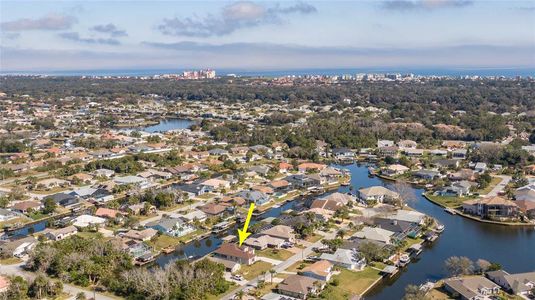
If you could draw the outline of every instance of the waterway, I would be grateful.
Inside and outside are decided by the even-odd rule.
[[[499,263],[509,272],[526,272],[535,270],[535,229],[522,227],[512,227],[481,223],[458,216],[448,214],[440,207],[426,200],[422,195],[423,189],[413,188],[415,199],[409,202],[409,206],[436,219],[447,227],[441,236],[431,245],[426,247],[420,256],[394,277],[383,281],[367,293],[364,298],[368,300],[381,300],[402,299],[405,287],[410,284],[421,284],[429,280],[436,281],[447,276],[444,267],[444,261],[450,256],[466,256],[473,260],[480,258]],[[216,249],[222,242],[221,238],[214,234],[204,239],[186,244],[178,248],[176,252],[158,257],[156,264],[163,266],[177,259],[186,258],[190,256],[199,257],[209,254]],[[355,190],[364,187],[379,185],[388,186],[392,183],[375,177],[369,178],[367,167],[363,165],[351,164],[353,165],[339,166],[351,171],[351,184]],[[278,208],[274,208],[263,214],[261,218],[278,216],[284,211],[293,207],[299,200],[294,200]],[[349,186],[339,187],[339,192],[349,192]]]
[[[168,118],[170,119],[165,119],[161,120],[159,124],[152,125],[140,128],[135,128],[137,129],[146,132],[151,133],[164,132],[172,130],[182,129],[186,129],[190,127],[194,122],[194,121],[186,119]]]

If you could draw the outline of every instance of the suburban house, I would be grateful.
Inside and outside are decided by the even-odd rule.
[[[300,275],[301,275],[313,278],[324,281],[329,281],[333,274],[333,264],[326,260],[320,260],[304,268],[300,273]]]
[[[146,229],[139,231],[141,230],[129,230],[128,232],[124,233],[123,237],[130,239],[132,239],[142,241],[147,241],[149,240],[156,235],[158,231],[154,229],[150,228],[146,228]]]
[[[384,169],[382,171],[383,174],[388,176],[392,176],[401,175],[405,173],[411,169],[407,167],[399,164],[391,164],[393,165],[389,165]]]
[[[187,194],[189,198],[193,198],[197,196],[200,196],[208,192],[212,192],[211,186],[199,184],[200,183],[194,183],[190,184],[173,185],[173,188],[175,188]]]
[[[332,149],[332,154],[335,159],[342,160],[349,160],[353,159],[355,154],[354,153],[351,149],[347,148],[334,148],[336,149]]]
[[[471,188],[476,184],[465,180],[461,181],[455,182],[448,186],[445,187],[437,193],[441,196],[445,196],[460,197],[467,196],[471,194]]]
[[[516,201],[517,200],[524,200],[531,201],[535,202],[535,184],[529,184],[518,188],[514,193]]]
[[[488,297],[495,294],[499,292],[500,290],[499,286],[488,279],[484,277],[480,276],[469,276],[471,277],[451,278],[444,280],[444,286],[445,290],[454,295],[459,295],[460,299],[467,300],[471,300],[488,299]]]
[[[262,236],[257,236],[249,237],[249,238],[245,240],[244,244],[258,250],[263,250],[269,247],[269,248],[273,248],[277,249],[281,247],[285,242],[285,240],[280,238],[273,237],[268,235],[260,235]]]
[[[329,253],[322,253],[320,257],[321,260],[326,260],[335,265],[351,270],[362,270],[366,266],[366,262],[364,257],[359,257],[358,253],[353,250],[338,248],[333,254]]]
[[[490,280],[497,284],[501,287],[506,291],[513,294],[517,295],[522,296],[527,299],[530,293],[535,286],[535,272],[520,273],[514,274],[510,274],[503,270],[496,270],[498,271],[487,272],[486,275]]]
[[[208,203],[204,205],[197,208],[207,215],[211,216],[215,216],[219,215],[223,213],[227,210],[228,207],[223,205],[212,203]]]
[[[214,257],[226,260],[237,262],[241,264],[249,265],[253,264],[256,260],[255,250],[250,247],[238,247],[238,245],[234,243],[223,243],[218,249],[214,251]]]
[[[425,180],[433,180],[442,177],[442,175],[440,172],[433,170],[420,170],[415,172],[414,171],[413,175],[415,178],[419,178]]]
[[[270,199],[268,195],[259,191],[241,191],[236,195],[244,199],[249,203],[254,203],[259,206],[268,203]]]
[[[261,234],[270,236],[276,238],[282,239],[288,242],[290,242],[294,243],[296,239],[295,240],[295,235],[292,228],[288,226],[282,225],[277,225],[261,232]]]
[[[384,187],[380,186],[371,186],[373,187],[363,188],[358,191],[359,198],[364,201],[368,203],[372,202],[383,203],[389,203],[394,201],[400,198],[399,194]]]
[[[310,295],[314,295],[318,293],[322,290],[326,283],[310,277],[298,275],[291,275],[278,284],[276,289],[278,293],[284,295],[300,299],[307,299]]]
[[[50,240],[57,241],[64,239],[77,233],[78,231],[76,227],[74,226],[67,226],[69,227],[59,228],[61,229],[52,230],[49,232],[45,234],[46,238]]]
[[[30,211],[33,211],[40,210],[43,206],[41,202],[28,200],[29,201],[23,201],[15,203],[11,208],[11,210],[22,213],[26,213]]]
[[[219,263],[225,266],[225,270],[231,272],[229,273],[234,273],[238,271],[241,267],[240,263],[224,259],[216,258],[218,257],[209,256],[208,259],[214,262]]]
[[[84,214],[77,217],[73,220],[73,225],[79,228],[83,228],[87,227],[91,225],[101,225],[106,223],[106,219],[100,217],[89,215]]]
[[[131,185],[139,187],[140,189],[144,189],[150,187],[150,182],[146,179],[142,177],[129,175],[130,176],[116,177],[112,180],[117,184],[120,185]]]
[[[455,159],[466,159],[467,155],[467,150],[465,149],[457,149],[452,151],[452,158]]]
[[[29,236],[24,238],[7,241],[0,241],[0,252],[1,256],[7,257],[11,256],[20,257],[26,254],[37,244],[37,240],[32,236]]]
[[[162,233],[167,235],[176,237],[180,237],[195,231],[195,228],[180,218],[165,217],[156,221],[150,222],[145,225],[147,228],[151,228],[157,230]]]
[[[377,227],[364,227],[364,228],[356,233],[355,233],[354,237],[362,239],[372,240],[381,242],[385,244],[389,244],[391,243],[391,239],[394,234],[394,232],[384,229]]]
[[[499,219],[504,218],[508,219],[517,217],[518,211],[518,205],[513,201],[511,201],[499,196],[495,196],[493,197],[489,197],[478,199],[464,201],[462,204],[463,211],[466,213],[479,216],[483,218],[491,218],[489,219],[497,218]]]

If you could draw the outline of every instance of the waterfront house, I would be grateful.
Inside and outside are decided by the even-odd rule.
[[[128,232],[124,233],[123,237],[130,239],[142,241],[147,241],[149,240],[156,235],[158,231],[152,228],[145,228],[147,229],[139,230],[129,230]]]
[[[401,175],[405,173],[410,170],[408,167],[398,164],[392,164],[394,165],[389,165],[384,169],[382,171],[383,174],[388,176],[392,176]]]
[[[51,199],[56,202],[56,204],[60,205],[64,207],[69,207],[79,203],[79,198],[73,195],[61,192],[62,193],[57,193],[52,195],[46,196],[45,199]]]
[[[262,250],[268,248],[273,248],[277,249],[281,248],[285,241],[284,239],[278,238],[272,236],[266,235],[261,235],[259,236],[255,236],[247,238],[244,244],[258,250]]]
[[[326,164],[321,164],[309,162],[305,163],[303,163],[298,165],[298,171],[302,173],[311,172],[319,172],[328,166],[324,165]]]
[[[342,160],[351,160],[353,159],[355,154],[354,153],[351,149],[347,148],[335,148],[333,149],[332,150],[332,154],[335,159]]]
[[[297,189],[305,189],[319,186],[320,185],[320,181],[313,177],[302,174],[293,174],[295,175],[290,175],[284,178],[284,180],[285,180],[291,184],[291,186]]]
[[[199,210],[207,215],[211,216],[215,216],[220,215],[226,211],[228,207],[223,205],[212,203],[208,203],[206,204],[198,207]]]
[[[276,238],[282,239],[288,242],[295,242],[295,235],[292,228],[288,226],[282,225],[277,225],[261,232],[261,234],[270,236]]]
[[[234,243],[223,243],[219,248],[214,251],[214,257],[226,260],[237,262],[241,264],[249,265],[253,264],[256,260],[255,250],[252,248],[247,246],[243,247],[238,247],[238,245]]]
[[[419,235],[421,230],[418,224],[412,222],[380,217],[376,217],[378,218],[374,218],[374,225],[378,228],[386,230],[395,233],[391,237],[391,239],[398,240],[402,240],[408,236],[413,238]]]
[[[429,181],[442,177],[441,173],[437,171],[431,170],[419,170],[413,173],[413,175],[414,177],[419,178],[425,180],[429,180]]]
[[[466,213],[479,216],[483,218],[494,219],[505,219],[516,218],[518,214],[518,206],[515,202],[511,201],[499,196],[492,197],[488,197],[480,199],[468,200],[463,202],[462,205],[463,211]]]
[[[373,187],[363,188],[358,191],[359,198],[364,201],[368,203],[372,202],[379,203],[390,203],[395,201],[400,198],[399,194],[384,187],[380,186],[371,186]]]
[[[512,294],[520,296],[527,299],[529,298],[530,294],[533,295],[531,291],[535,288],[535,272],[520,273],[514,274],[510,274],[503,270],[499,270],[495,271],[487,272],[486,275],[489,279],[497,284],[501,287],[506,291]]]
[[[476,184],[468,181],[458,181],[460,182],[455,182],[439,191],[438,194],[441,196],[447,196],[460,197],[467,196],[471,194],[471,188]]]
[[[197,196],[200,196],[211,191],[211,187],[207,185],[203,185],[198,183],[193,183],[191,184],[190,184],[173,185],[173,187],[187,194],[189,198],[193,198]]]
[[[535,201],[520,200],[516,200],[515,202],[518,206],[520,211],[526,216],[530,219],[535,219]]]
[[[354,237],[357,238],[361,239],[372,240],[381,242],[385,244],[390,244],[391,242],[392,237],[394,234],[394,232],[378,227],[365,227],[359,231],[355,233]],[[390,222],[396,222],[397,225],[398,220],[390,220]],[[381,224],[385,222],[383,222],[378,223]]]
[[[18,217],[18,216],[15,212],[1,208],[0,209],[0,221],[2,222],[14,219]]]
[[[46,238],[53,241],[58,241],[64,239],[77,233],[78,231],[76,227],[74,226],[69,226],[63,228],[52,230],[45,234]]]
[[[260,206],[265,204],[269,202],[269,195],[266,194],[258,191],[254,191],[248,190],[250,191],[242,191],[237,194],[237,196],[242,198],[246,200],[249,203],[255,203],[255,205]]]
[[[326,282],[330,280],[333,274],[333,264],[326,260],[320,260],[302,269],[302,270],[299,275],[310,277],[315,279],[324,281]]]
[[[26,213],[30,211],[35,211],[40,210],[43,206],[41,202],[28,200],[29,201],[23,201],[15,203],[11,208],[12,211],[23,213]]]
[[[218,257],[209,256],[208,259],[216,263],[217,263],[221,264],[225,266],[225,270],[231,273],[234,273],[238,271],[241,267],[240,263],[224,259],[216,258]]]
[[[180,218],[166,217],[156,221],[150,222],[145,225],[147,228],[151,228],[157,230],[162,233],[167,235],[176,237],[180,237],[195,231],[195,228]]]
[[[394,146],[386,146],[384,147],[380,147],[379,149],[379,153],[384,156],[396,156],[398,151],[398,147]]]
[[[230,184],[231,185],[229,181],[215,178],[213,178],[204,181],[200,183],[202,186],[206,186],[211,191],[217,191],[222,189],[226,189],[230,188]]]
[[[393,220],[404,221],[409,222],[420,225],[423,225],[426,217],[426,215],[417,211],[399,209],[394,213],[387,216],[386,217]]]
[[[300,299],[307,299],[311,295],[315,295],[323,289],[325,285],[325,281],[320,281],[314,278],[298,275],[290,275],[277,285],[276,289],[278,293],[284,295]]]
[[[365,258],[359,256],[358,252],[353,250],[338,248],[333,254],[329,253],[322,253],[320,257],[321,260],[326,260],[330,262],[335,265],[351,270],[363,270],[366,265]]]
[[[390,140],[378,140],[377,144],[377,148],[390,147],[394,146],[394,141]]]
[[[73,225],[79,228],[83,228],[87,227],[91,225],[101,225],[106,223],[106,219],[100,217],[89,215],[84,215],[86,214],[76,217],[73,221]]]
[[[472,300],[487,299],[491,296],[497,294],[500,290],[499,286],[488,279],[484,277],[480,276],[468,276],[464,277],[444,279],[444,289],[453,295],[459,295],[460,299],[467,300]]]

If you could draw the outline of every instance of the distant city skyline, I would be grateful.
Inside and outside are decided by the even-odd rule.
[[[370,68],[374,67],[427,68],[535,68],[535,1],[411,0],[321,2],[317,1],[259,1],[255,2],[245,1],[99,1],[89,2],[67,1],[0,1],[0,36],[1,40],[0,71],[39,71],[127,69],[172,69],[203,68],[257,70],[277,70],[323,68]]]

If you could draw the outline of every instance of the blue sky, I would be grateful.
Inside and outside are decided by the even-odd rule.
[[[535,67],[535,1],[419,0],[329,1],[189,1],[8,1],[0,0],[0,68],[6,71],[118,69],[154,68],[178,69],[200,67],[258,70],[318,68],[412,67],[493,67],[497,68],[518,67]]]

